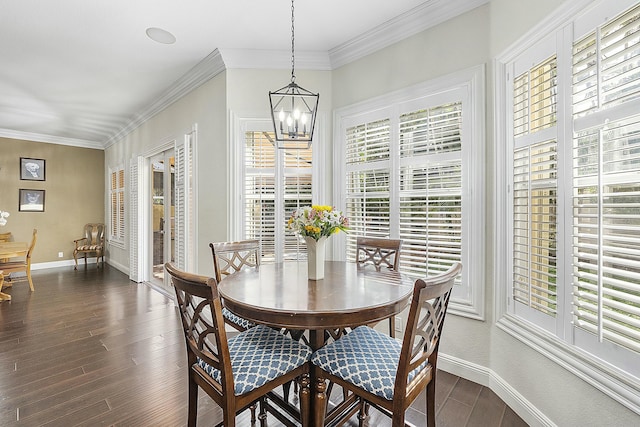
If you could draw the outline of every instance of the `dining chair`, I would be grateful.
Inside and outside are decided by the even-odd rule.
[[[312,353],[309,347],[281,334],[276,330],[260,324],[228,339],[216,279],[180,271],[170,262],[164,267],[172,279],[186,343],[188,367],[188,426],[195,426],[197,417],[198,389],[202,389],[222,408],[223,420],[219,425],[234,427],[237,414],[263,400],[266,395],[280,385],[301,378],[299,397],[301,417],[306,426],[310,415],[309,362]],[[266,405],[261,405],[260,418],[261,427],[266,425]]]
[[[398,271],[400,256],[400,252],[403,240],[397,239],[374,238],[357,236],[356,241],[356,263],[362,267],[371,266],[380,272],[382,268],[395,271]],[[389,324],[389,335],[395,338],[395,316],[388,318]]]
[[[73,240],[75,247],[73,254],[75,265],[74,269],[77,270],[78,263],[77,258],[78,254],[83,255],[84,256],[85,268],[87,264],[87,256],[92,254],[96,256],[97,269],[100,265],[98,260],[102,257],[102,263],[104,266],[104,249],[105,229],[105,225],[101,223],[89,223],[84,226],[84,236],[81,238]]]
[[[10,258],[5,262],[0,262],[0,268],[6,276],[11,273],[22,272],[26,273],[26,278],[29,284],[30,291],[34,292],[34,288],[31,273],[31,260],[34,248],[35,248],[37,237],[37,229],[33,229],[32,238],[26,254],[22,260],[22,257],[16,259]],[[11,277],[11,284],[15,282],[15,278]],[[8,287],[6,281],[4,287]]]
[[[215,276],[218,283],[227,276],[237,272],[245,268],[258,268],[260,263],[260,244],[259,240],[245,240],[233,242],[217,242],[208,244],[212,252],[214,271]],[[244,331],[255,326],[255,323],[236,315],[223,306],[223,315],[226,322],[231,326],[240,331]]]
[[[363,403],[360,409],[359,426],[362,427],[368,411],[368,405],[372,405],[392,419],[392,427],[405,426],[405,411],[426,387],[426,406],[427,426],[435,427],[435,391],[438,350],[448,304],[455,278],[460,274],[462,265],[456,262],[449,270],[439,275],[416,280],[403,341],[399,341],[368,326],[360,326],[334,342],[316,351],[312,357],[312,363],[321,370],[323,376],[359,397]]]

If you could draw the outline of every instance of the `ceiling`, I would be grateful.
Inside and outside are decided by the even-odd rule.
[[[222,67],[290,68],[291,30],[291,3],[287,0],[92,0],[0,0],[0,137],[5,137],[99,148],[104,148],[165,106],[213,75],[218,68],[209,66],[209,74],[195,71],[218,60]],[[332,69],[487,2],[488,0],[298,0],[295,4],[295,38],[296,68]],[[176,38],[175,44],[163,44],[152,41],[145,32],[148,27],[157,27],[171,32]]]

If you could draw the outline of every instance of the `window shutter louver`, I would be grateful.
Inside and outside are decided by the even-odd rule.
[[[403,241],[401,264],[401,271],[420,277],[435,275],[447,270],[454,262],[462,260],[462,150],[461,140],[462,118],[462,104],[458,102],[434,107],[401,115],[399,120],[400,136],[400,165],[399,217],[400,223],[399,236]]]
[[[245,133],[245,157],[244,197],[245,203],[244,234],[246,239],[256,239],[261,240],[262,262],[298,259],[307,249],[293,233],[287,229],[287,221],[293,210],[312,203],[312,149],[292,150],[277,150],[272,142],[273,134],[266,132],[249,131]]]
[[[573,205],[574,215],[573,248],[574,270],[574,325],[597,335],[600,340],[606,339],[640,353],[640,214],[640,115],[619,122],[609,123],[604,127],[578,133],[574,141],[574,192]]]
[[[306,253],[306,245],[291,231],[287,227],[287,222],[293,211],[303,206],[310,206],[312,203],[312,149],[305,149],[301,150],[283,150],[284,162],[284,182],[283,193],[284,203],[282,215],[283,221],[282,228],[284,231],[284,245],[283,260],[295,260],[299,259],[301,254]]]
[[[125,235],[124,229],[125,227],[125,174],[124,169],[120,169],[118,173],[118,213],[118,219],[117,236],[119,240],[124,241]]]
[[[139,191],[140,185],[138,173],[141,167],[142,158],[136,156],[130,160],[129,202],[130,200],[129,217],[129,237],[130,241],[129,248],[129,276],[132,281],[140,283],[143,279],[140,263],[142,258],[140,252],[144,245],[139,245],[140,236],[139,234],[141,230],[140,223],[141,218],[138,214],[139,208]]]
[[[379,237],[389,237],[389,210],[390,166],[389,160],[390,152],[390,119],[381,119],[347,128],[346,133],[346,205],[345,214],[349,220],[351,230],[347,237],[347,243],[346,252],[348,260],[355,260],[356,236]]]
[[[178,268],[187,269],[187,255],[186,250],[187,246],[188,226],[186,214],[186,209],[188,193],[187,183],[188,153],[184,143],[181,144],[176,141],[174,148],[175,164],[175,258],[175,262]]]
[[[557,184],[556,180],[557,158],[555,141],[539,143],[514,152],[514,205],[513,294],[515,300],[543,313],[555,316],[557,310],[556,237]]]
[[[640,4],[623,13],[573,44],[573,114],[579,118],[586,115],[594,117],[593,121],[578,127],[573,139],[573,285],[573,326],[593,335],[597,342],[607,341],[640,353],[640,178],[640,115],[636,115],[640,90]],[[632,108],[618,108],[629,102]]]
[[[514,117],[513,128],[515,143],[513,155],[512,230],[512,294],[515,301],[532,310],[555,318],[557,314],[557,193],[558,189],[557,176],[558,163],[556,139],[544,140],[550,133],[539,132],[548,128],[555,134],[557,125],[557,58],[553,55],[525,72],[514,79],[513,98]]]

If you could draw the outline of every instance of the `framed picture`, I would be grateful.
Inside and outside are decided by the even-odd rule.
[[[41,181],[45,181],[45,159],[40,159],[28,158],[20,157],[20,179],[23,180]]]
[[[19,189],[19,211],[44,212],[45,190],[27,189]]]

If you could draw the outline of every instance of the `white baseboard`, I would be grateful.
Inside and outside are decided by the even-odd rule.
[[[485,386],[492,390],[498,396],[531,427],[555,427],[556,425],[530,402],[522,396],[519,392],[493,371],[485,367],[455,357],[440,353],[438,356],[438,368],[444,371]]]
[[[31,269],[33,270],[37,270],[53,268],[68,266],[74,266],[74,260],[72,259],[70,260],[65,260],[49,262],[41,263],[36,263],[31,265]],[[95,259],[94,262],[88,261],[88,263],[95,263]]]

